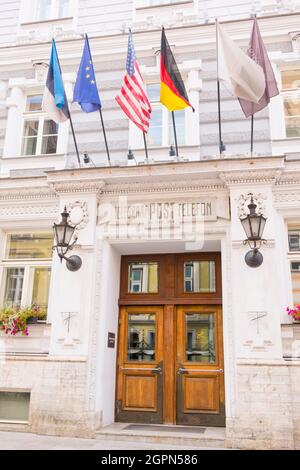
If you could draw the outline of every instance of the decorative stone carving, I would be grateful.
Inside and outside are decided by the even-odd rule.
[[[266,183],[270,183],[275,184],[278,180],[282,174],[282,170],[275,169],[266,170],[262,170],[259,169],[255,170],[249,170],[241,172],[239,171],[227,173],[222,171],[219,176],[221,180],[225,183],[229,185],[243,184]]]
[[[84,181],[82,177],[81,181],[76,182],[66,181],[60,182],[62,181],[49,181],[49,187],[57,193],[94,193],[101,194],[102,189],[106,184],[102,181]]]
[[[241,217],[246,217],[249,213],[248,204],[250,203],[251,197],[252,195],[253,197],[254,202],[257,206],[257,213],[266,217],[266,210],[264,201],[266,200],[266,196],[259,193],[256,194],[251,192],[241,194],[237,200],[237,206],[238,216]]]
[[[273,342],[271,340],[269,336],[269,331],[268,312],[264,311],[255,311],[251,312],[247,312],[247,326],[246,330],[248,334],[248,337],[244,343],[244,346],[250,349],[251,352],[260,352],[265,351],[269,348],[273,346]]]
[[[83,229],[87,226],[89,219],[88,206],[86,201],[76,201],[73,203],[69,203],[67,206],[67,211],[69,212],[70,216],[70,220],[71,224],[76,225],[76,231],[82,230]]]
[[[209,180],[205,183],[196,180],[188,181],[182,180],[177,182],[173,181],[174,182],[159,183],[155,182],[135,183],[134,185],[130,184],[115,184],[107,185],[102,192],[103,196],[123,195],[148,193],[161,193],[165,194],[169,192],[174,193],[198,192],[201,191],[221,191],[227,188],[218,180]]]
[[[66,347],[72,348],[76,347],[76,344],[80,343],[80,335],[79,312],[61,312],[61,325],[60,334],[58,340],[59,343],[64,343],[62,344]]]
[[[33,60],[32,63],[35,70],[35,80],[39,83],[44,83],[46,78],[47,70],[48,72],[48,64],[44,62],[37,60]]]
[[[0,218],[9,218],[16,219],[25,218],[29,216],[33,216],[35,218],[39,217],[41,218],[43,217],[52,219],[57,217],[58,208],[58,204],[41,206],[35,205],[30,206],[28,205],[22,205],[18,205],[10,206],[0,206]]]

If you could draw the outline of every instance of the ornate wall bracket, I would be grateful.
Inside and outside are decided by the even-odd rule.
[[[242,194],[236,199],[238,216],[241,217],[246,217],[249,213],[248,204],[250,203],[251,197],[252,195],[253,197],[254,202],[257,206],[256,210],[258,214],[258,215],[262,215],[266,218],[266,209],[265,202],[267,198],[266,196],[261,193],[256,193],[248,192]]]
[[[67,205],[67,212],[69,212],[70,216],[70,223],[77,226],[76,227],[75,233],[78,233],[79,230],[82,230],[87,226],[89,219],[88,205],[86,201],[76,201]]]

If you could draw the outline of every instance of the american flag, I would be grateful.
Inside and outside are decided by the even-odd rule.
[[[151,113],[152,109],[144,88],[144,84],[136,58],[134,46],[131,32],[130,31],[128,41],[128,50],[126,68],[126,72],[121,89],[116,99],[119,105],[125,113],[143,132],[147,133],[149,128]]]

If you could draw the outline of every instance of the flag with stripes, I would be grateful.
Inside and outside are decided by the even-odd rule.
[[[136,58],[132,35],[130,31],[128,41],[128,49],[126,67],[126,72],[121,89],[116,98],[116,101],[131,121],[144,132],[147,133],[149,128],[151,113],[152,109],[145,91],[144,83],[139,68]]]

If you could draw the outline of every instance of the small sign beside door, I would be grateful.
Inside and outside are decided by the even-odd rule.
[[[109,332],[108,333],[108,342],[107,347],[110,348],[115,348],[115,337],[116,337],[115,333]]]

